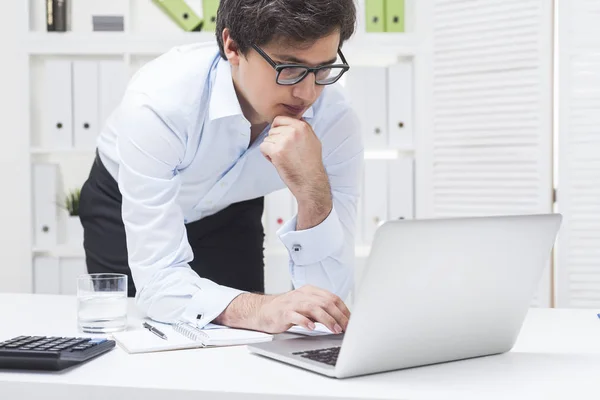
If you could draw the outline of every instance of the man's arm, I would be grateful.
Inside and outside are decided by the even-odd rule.
[[[293,323],[310,329],[314,328],[313,321],[321,322],[334,332],[345,330],[350,314],[342,300],[349,292],[353,284],[354,230],[360,186],[360,178],[363,162],[363,147],[356,116],[350,109],[345,114],[331,119],[336,123],[322,128],[329,130],[326,139],[335,141],[327,144],[328,153],[322,157],[321,144],[310,127],[304,122],[280,118],[274,122],[272,131],[261,147],[263,153],[274,165],[298,201],[298,215],[280,229],[279,235],[290,252],[290,264],[295,290],[282,295],[274,296],[242,295],[235,299],[215,321],[226,325],[279,332],[288,329]]]
[[[166,118],[144,94],[129,92],[111,120],[111,128],[117,131],[117,151],[119,158],[118,184],[122,195],[122,215],[126,233],[129,264],[137,290],[136,303],[143,312],[152,319],[164,322],[173,322],[185,316],[195,319],[197,315],[204,315],[200,322],[211,322],[241,291],[221,286],[207,279],[199,277],[188,265],[194,255],[187,239],[183,213],[176,199],[181,184],[177,169],[184,157],[186,138],[182,129]]]
[[[273,128],[261,148],[271,159],[282,178],[298,201],[298,214],[278,231],[278,235],[290,253],[290,265],[294,287],[310,284],[332,292],[344,300],[353,286],[355,233],[358,200],[360,193],[360,181],[364,160],[364,151],[358,118],[352,109],[340,107],[337,114],[330,114],[326,121],[314,126],[321,132],[320,141],[308,123],[285,117],[278,117],[273,124]]]

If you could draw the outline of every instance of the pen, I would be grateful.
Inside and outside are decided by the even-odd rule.
[[[143,327],[147,329],[156,335],[165,340],[167,340],[167,336],[162,332],[148,323],[144,322],[143,325]]]

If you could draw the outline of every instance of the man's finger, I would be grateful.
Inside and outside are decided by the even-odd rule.
[[[271,161],[271,155],[275,152],[276,146],[276,144],[270,141],[269,140],[268,142],[266,137],[260,145],[259,148],[262,154],[266,157]]]
[[[282,125],[282,126],[275,127],[270,129],[268,135],[271,136],[272,136],[280,134],[284,134],[295,131],[294,130],[294,128],[286,125]]]
[[[339,297],[335,295],[330,292],[320,288],[312,286],[306,287],[306,292],[310,294],[318,296],[334,303],[337,307],[345,316],[349,320],[351,313],[343,301]]]
[[[271,126],[274,128],[276,127],[283,126],[291,126],[296,125],[302,122],[294,118],[286,116],[277,116],[273,121]]]
[[[349,321],[349,317],[345,315],[338,305],[332,302],[325,301],[322,307],[327,313],[333,317],[341,328],[345,331],[347,327]]]
[[[327,313],[324,309],[320,307],[308,306],[301,312],[306,315],[316,322],[319,322],[326,326],[328,329],[335,333],[341,333],[342,329],[341,327],[333,317]],[[311,304],[310,302],[306,304]]]
[[[304,327],[306,329],[310,330],[314,330],[315,328],[314,322],[305,316],[297,312],[293,311],[289,314],[289,318],[287,322],[293,325],[296,325]]]

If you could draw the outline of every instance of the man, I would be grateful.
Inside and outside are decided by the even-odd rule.
[[[354,232],[363,148],[356,115],[334,84],[348,68],[340,47],[353,34],[355,22],[354,0],[221,0],[217,20],[217,47],[204,45],[180,46],[144,66],[131,80],[121,103],[109,119],[98,141],[98,154],[81,194],[80,215],[84,228],[84,245],[89,273],[118,272],[129,274],[129,293],[148,317],[160,321],[192,320],[200,327],[210,322],[273,333],[282,332],[296,324],[314,330],[314,322],[320,322],[336,333],[345,330],[350,314],[343,300],[353,285]],[[289,266],[295,290],[279,295],[264,295],[263,248],[263,195],[287,186],[298,201],[298,214],[277,232],[290,254]]]

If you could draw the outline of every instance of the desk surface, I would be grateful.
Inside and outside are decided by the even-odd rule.
[[[507,354],[341,380],[328,378],[249,353],[245,346],[131,355],[118,348],[84,365],[61,372],[0,372],[0,391],[2,398],[89,399],[125,398],[150,400],[159,399],[198,399],[203,394],[218,399],[326,398],[361,399],[407,399],[440,398],[448,399],[489,398],[600,398],[600,321],[595,310],[531,309],[514,349]],[[76,329],[76,298],[69,296],[14,294],[0,294],[0,340],[22,335],[82,336]],[[139,318],[132,306],[130,313],[130,327],[139,326]]]

